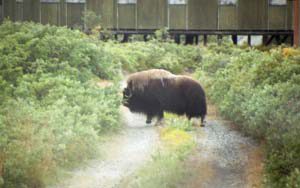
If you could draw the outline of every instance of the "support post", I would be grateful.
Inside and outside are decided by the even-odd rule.
[[[248,35],[248,45],[251,46],[251,35]]]
[[[232,40],[234,45],[237,45],[238,38],[237,35],[232,35]]]
[[[218,45],[221,45],[222,44],[222,40],[223,36],[221,35],[217,35],[217,41]]]
[[[207,46],[208,38],[206,34],[204,34],[204,40],[203,38],[204,44],[204,46]]]
[[[175,43],[180,44],[181,40],[180,42],[180,34],[175,34],[174,38],[175,42]]]

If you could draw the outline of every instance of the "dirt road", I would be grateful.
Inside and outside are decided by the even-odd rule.
[[[131,114],[127,109],[123,108],[121,109],[124,119],[124,129],[120,134],[116,136],[102,147],[101,151],[104,155],[104,159],[91,161],[84,167],[70,171],[71,177],[51,187],[52,188],[112,188],[117,187],[120,181],[130,175],[147,161],[150,160],[151,156],[158,144],[158,135],[155,127],[153,126],[145,125],[146,117]]]
[[[261,187],[263,164],[263,153],[260,145],[252,139],[244,136],[236,130],[235,126],[219,118],[213,106],[210,106],[207,121],[207,126],[201,129],[197,129],[196,136],[197,147],[195,151],[186,162],[186,168],[189,169],[189,176],[177,187],[184,188],[250,188]]]
[[[177,188],[247,188],[260,187],[262,174],[262,151],[257,143],[251,139],[242,135],[225,121],[220,119],[211,106],[207,121],[207,126],[203,128],[197,128],[195,132],[195,137],[197,144],[196,150],[185,162],[186,168],[188,172],[188,176],[178,184]],[[129,177],[148,160],[151,160],[151,154],[158,148],[159,140],[156,127],[145,125],[145,117],[132,114],[126,108],[122,108],[121,112],[124,120],[124,130],[117,136],[103,146],[102,151],[105,155],[104,159],[92,161],[85,167],[71,171],[72,177],[52,187],[53,188],[122,188],[119,184],[124,179]]]

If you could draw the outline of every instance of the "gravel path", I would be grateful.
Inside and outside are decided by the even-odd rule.
[[[216,114],[209,113],[206,127],[197,129],[196,136],[197,148],[193,155],[192,154],[186,163],[190,173],[184,182],[177,187],[179,188],[248,188],[261,187],[261,178],[263,168],[262,164],[263,158],[262,150],[258,143],[248,137],[244,136],[231,125],[227,122],[221,119],[220,120]]]
[[[121,108],[124,120],[125,126],[124,130],[109,143],[105,143],[103,147],[102,146],[105,158],[101,160],[90,161],[85,167],[71,171],[72,177],[52,187],[53,188],[117,188],[120,181],[130,175],[147,161],[150,159],[153,152],[158,145],[158,134],[154,126],[145,125],[146,120],[144,116],[135,115],[131,113],[125,108]]]
[[[261,183],[262,165],[262,151],[260,147],[256,142],[237,131],[225,121],[218,118],[216,113],[209,112],[206,128],[197,128],[195,135],[197,146],[196,151],[187,160],[185,166],[189,174],[181,183],[177,185],[177,188],[249,188],[260,187]],[[83,168],[77,169],[71,172],[72,176],[68,179],[50,188],[123,188],[118,184],[123,180],[129,177],[140,167],[147,161],[151,159],[151,154],[159,147],[159,140],[156,128],[145,124],[146,117],[130,113],[127,108],[121,107],[121,114],[123,115],[124,129],[118,136],[114,137],[111,141],[104,144],[103,148],[104,159],[100,160],[91,161]],[[214,112],[213,107],[209,110]]]

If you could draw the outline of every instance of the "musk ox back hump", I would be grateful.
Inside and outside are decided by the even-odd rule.
[[[161,69],[150,69],[150,70],[138,72],[130,75],[127,80],[127,87],[131,88],[133,91],[138,90],[143,91],[146,86],[148,86],[148,85],[151,80],[158,79],[162,81],[163,81],[164,78],[169,78],[176,77],[175,75],[165,70]]]

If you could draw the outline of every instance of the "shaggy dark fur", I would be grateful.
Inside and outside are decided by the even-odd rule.
[[[123,104],[131,110],[129,111],[141,113],[148,115],[146,123],[151,123],[152,117],[158,117],[160,121],[163,117],[163,112],[165,111],[181,115],[186,115],[190,119],[193,117],[200,117],[202,125],[207,112],[206,100],[204,91],[198,82],[191,78],[186,76],[177,76],[170,73],[166,75],[164,70],[154,70],[144,71],[133,74],[134,76],[129,77],[127,81],[127,87],[123,91]],[[142,83],[139,83],[140,79]]]

